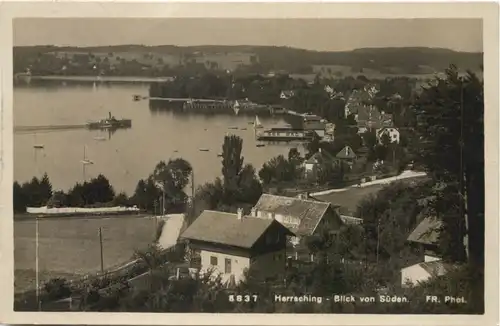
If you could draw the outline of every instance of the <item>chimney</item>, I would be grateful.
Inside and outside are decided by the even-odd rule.
[[[319,147],[318,152],[321,153],[322,151],[321,147],[320,149]]]
[[[237,216],[238,220],[241,220],[243,217],[243,210],[242,208],[238,208],[237,211]]]

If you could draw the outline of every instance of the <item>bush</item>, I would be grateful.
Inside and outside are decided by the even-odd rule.
[[[61,278],[54,278],[45,283],[44,288],[44,289],[47,294],[47,298],[50,300],[56,300],[66,298],[70,296],[71,295],[71,291],[68,283],[65,279]]]

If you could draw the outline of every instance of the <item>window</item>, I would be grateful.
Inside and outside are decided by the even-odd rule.
[[[218,260],[217,257],[213,256],[211,256],[210,259],[210,265],[215,266],[219,265],[218,264]]]
[[[225,261],[225,273],[231,273],[231,259],[226,258]]]

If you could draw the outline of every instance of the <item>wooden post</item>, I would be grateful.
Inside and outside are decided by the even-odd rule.
[[[37,308],[39,312],[41,309],[40,294],[39,273],[39,226],[38,215],[36,218],[36,237],[35,242],[36,249],[35,256],[36,280],[36,290]]]
[[[193,217],[196,212],[195,207],[195,192],[194,175],[194,171],[192,171],[191,176],[191,190],[192,212]]]
[[[100,250],[100,254],[101,268],[101,272],[104,272],[103,255],[103,246],[102,233],[102,229],[103,228],[99,227],[99,232]]]
[[[377,223],[377,236],[376,253],[376,261],[378,265],[379,259],[379,250],[380,238],[379,233],[380,233],[379,229],[380,225],[380,220],[378,220]]]

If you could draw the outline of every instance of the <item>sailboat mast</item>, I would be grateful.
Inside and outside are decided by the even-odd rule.
[[[82,172],[83,180],[85,183],[86,179],[86,147],[84,144],[83,150],[83,154],[82,167]]]
[[[35,265],[36,272],[35,270],[36,278],[36,291],[37,307],[39,311],[40,309],[40,300],[39,296],[40,296],[39,290],[40,292],[39,286],[40,288],[39,281],[39,226],[38,215],[36,218],[36,235],[35,244],[36,248],[35,255]]]

